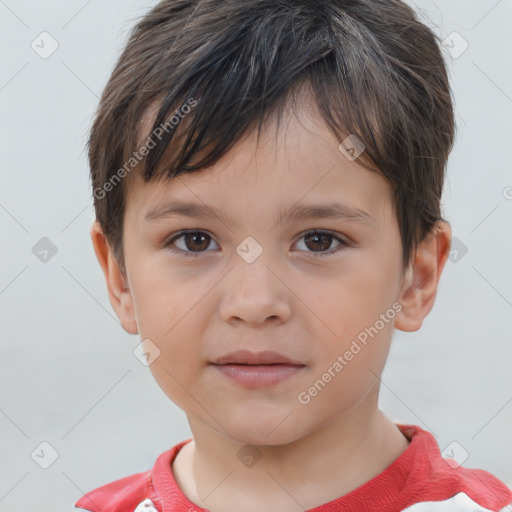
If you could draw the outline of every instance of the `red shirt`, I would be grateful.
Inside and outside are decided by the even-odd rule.
[[[506,485],[487,472],[458,466],[454,460],[443,458],[433,436],[417,426],[396,424],[410,442],[409,446],[396,460],[377,476],[344,496],[309,510],[308,512],[411,512],[480,512],[491,511],[512,512],[512,492]],[[189,501],[178,486],[173,474],[171,465],[179,450],[193,439],[186,439],[160,455],[151,470],[115,481],[90,492],[76,502],[75,507],[92,512],[209,512]]]

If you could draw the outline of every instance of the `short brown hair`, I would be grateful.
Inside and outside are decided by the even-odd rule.
[[[357,136],[366,147],[359,163],[382,174],[390,182],[402,243],[402,267],[407,268],[418,245],[441,218],[440,206],[446,162],[454,141],[454,118],[451,92],[438,36],[419,20],[414,10],[399,0],[162,0],[135,25],[103,93],[87,144],[96,217],[123,270],[122,229],[128,183],[125,177],[132,169],[147,182],[153,179],[169,178],[210,167],[250,130],[261,127],[271,114],[280,116],[286,104],[305,88],[311,92],[319,112],[340,142],[351,133]],[[157,104],[158,114],[149,133],[140,133],[140,120],[151,105]],[[146,140],[146,150],[140,150],[141,140]]]

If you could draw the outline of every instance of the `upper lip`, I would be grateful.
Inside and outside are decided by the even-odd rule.
[[[214,363],[219,365],[224,364],[250,364],[255,365],[262,364],[260,365],[269,364],[283,364],[304,365],[301,363],[291,359],[277,352],[273,351],[252,352],[248,350],[238,350],[229,353],[215,360]]]

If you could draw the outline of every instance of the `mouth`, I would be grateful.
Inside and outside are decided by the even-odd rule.
[[[300,373],[306,365],[300,364],[279,363],[259,364],[235,363],[227,363],[223,364],[212,364],[221,374],[245,388],[258,388],[272,386],[284,381]]]
[[[301,364],[279,363],[246,363],[234,362],[230,362],[228,363],[211,363],[220,366],[232,365],[243,366],[275,366],[279,365],[284,366],[306,366]]]
[[[221,365],[232,364],[252,366],[255,365],[276,365],[280,364],[285,365],[299,365],[304,366],[301,362],[292,359],[274,351],[265,351],[256,353],[248,350],[236,350],[238,351],[231,352],[215,360],[212,364]]]
[[[211,363],[215,369],[232,383],[236,383],[242,387],[252,389],[273,386],[301,373],[307,365],[300,362],[275,351],[270,351],[254,352],[247,350],[237,350],[220,357]]]

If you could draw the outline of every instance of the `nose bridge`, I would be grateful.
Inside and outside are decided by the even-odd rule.
[[[272,295],[279,294],[278,280],[274,274],[270,269],[276,264],[271,261],[271,251],[267,246],[264,250],[262,246],[256,247],[254,241],[244,241],[237,249],[237,253],[233,260],[234,268],[233,277],[236,282],[235,288],[242,298],[247,297],[260,300],[264,299],[269,300]]]
[[[221,313],[226,322],[235,317],[250,323],[259,323],[270,317],[278,317],[283,321],[290,315],[290,307],[286,287],[277,276],[279,273],[276,265],[272,258],[271,249],[264,249],[253,239],[244,241],[238,247],[232,263],[233,268],[229,275],[221,305]]]

